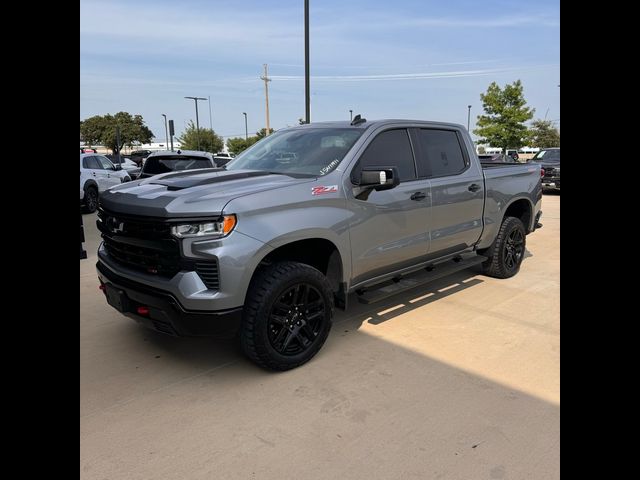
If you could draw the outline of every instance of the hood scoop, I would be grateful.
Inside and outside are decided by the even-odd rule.
[[[269,172],[259,171],[243,171],[235,172],[220,170],[214,172],[210,171],[203,173],[188,172],[165,176],[159,179],[154,179],[148,182],[149,184],[166,186],[168,191],[175,191],[197,186],[209,185],[229,181],[251,178],[269,175]]]

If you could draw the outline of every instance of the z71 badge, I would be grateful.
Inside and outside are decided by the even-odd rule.
[[[337,193],[338,189],[338,185],[333,185],[331,186],[320,186],[312,187],[312,195],[318,195],[330,193]]]

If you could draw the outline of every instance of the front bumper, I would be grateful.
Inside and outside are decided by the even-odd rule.
[[[101,286],[109,303],[126,316],[131,318],[147,327],[165,334],[176,336],[208,336],[222,338],[231,338],[239,331],[242,315],[242,307],[223,310],[209,311],[198,311],[185,309],[176,298],[169,292],[145,285],[131,280],[116,274],[98,261],[96,266]],[[118,296],[117,302],[107,295]]]

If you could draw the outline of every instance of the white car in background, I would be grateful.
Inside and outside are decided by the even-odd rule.
[[[98,206],[99,194],[111,187],[131,180],[130,176],[125,169],[119,169],[105,156],[93,153],[80,154],[80,200],[86,211],[89,213],[95,212]]]
[[[127,171],[131,179],[131,180],[135,180],[139,175],[141,170],[141,166],[140,166],[135,162],[129,158],[121,155],[121,166],[123,170]],[[118,165],[117,158],[113,155],[105,155],[114,165]]]

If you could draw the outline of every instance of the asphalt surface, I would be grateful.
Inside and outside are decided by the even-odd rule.
[[[291,372],[273,373],[262,370],[244,358],[233,343],[206,339],[174,339],[144,329],[108,306],[97,286],[94,255],[99,242],[94,215],[84,215],[88,260],[80,260],[81,479],[261,479],[284,478],[317,479],[358,478],[379,479],[559,479],[559,381],[560,355],[559,284],[560,194],[548,194],[543,197],[543,228],[527,237],[527,256],[518,275],[506,281],[488,278],[469,270],[368,307],[352,301],[348,312],[338,312],[328,341],[313,361]]]

